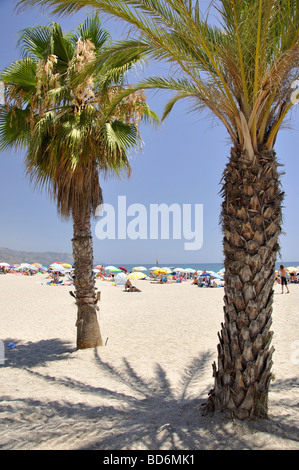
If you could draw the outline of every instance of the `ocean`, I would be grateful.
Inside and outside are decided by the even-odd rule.
[[[223,269],[223,264],[219,263],[200,263],[196,264],[188,263],[190,264],[179,263],[165,264],[161,264],[159,263],[158,267],[163,268],[161,267],[176,268],[178,267],[183,268],[191,268],[195,270],[199,270],[204,271],[204,270],[217,272]],[[153,264],[121,264],[118,266],[124,266],[128,271],[132,271],[133,267],[141,266],[146,267],[148,271],[151,268],[156,266],[156,265],[155,261]]]
[[[224,263],[199,263],[195,264],[189,263],[186,264],[182,263],[162,264],[158,263],[160,268],[164,267],[175,268],[179,267],[184,268],[191,268],[195,270],[204,271],[204,270],[218,272],[224,269]],[[116,264],[110,263],[114,266],[117,267],[121,266],[126,268],[128,272],[132,271],[134,267],[142,266],[148,269],[156,266],[155,262],[152,264]],[[299,261],[288,262],[282,261],[276,261],[276,269],[277,271],[282,263],[285,267],[292,266],[299,267]],[[101,264],[100,262],[96,264]]]

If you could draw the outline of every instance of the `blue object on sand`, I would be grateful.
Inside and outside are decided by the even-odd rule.
[[[17,346],[15,344],[11,342],[11,343],[8,344],[8,347],[11,349],[15,348]]]

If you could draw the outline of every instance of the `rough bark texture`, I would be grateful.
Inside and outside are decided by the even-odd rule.
[[[224,173],[222,219],[224,238],[225,273],[224,308],[224,322],[219,336],[218,353],[218,364],[213,364],[214,387],[210,392],[205,411],[221,411],[240,419],[254,419],[267,417],[269,385],[272,377],[271,370],[273,349],[270,345],[272,336],[271,323],[276,256],[279,249],[278,240],[281,230],[281,205],[283,197],[280,185],[276,157],[274,151],[265,150],[254,156],[253,161],[249,161],[237,148],[231,150],[231,157]]]
[[[97,315],[98,308],[97,306],[98,296],[96,292],[93,268],[93,247],[90,222],[90,214],[88,211],[84,216],[73,213],[73,221],[74,235],[72,240],[73,248],[74,267],[75,279],[74,279],[76,303],[78,308],[76,325],[77,327],[77,349],[81,349],[92,348],[103,345]]]

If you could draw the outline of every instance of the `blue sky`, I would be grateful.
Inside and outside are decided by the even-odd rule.
[[[120,181],[115,179],[101,181],[105,203],[111,204],[117,210],[118,196],[126,196],[127,206],[137,203],[143,205],[149,214],[151,204],[178,204],[183,212],[183,204],[189,204],[193,212],[196,204],[203,204],[203,243],[199,250],[184,250],[184,239],[155,240],[145,239],[98,239],[95,231],[98,220],[93,221],[94,249],[95,260],[109,264],[119,263],[154,264],[157,256],[160,264],[222,262],[222,236],[219,218],[221,207],[220,180],[230,152],[230,142],[225,129],[210,117],[188,112],[188,103],[180,103],[158,130],[145,126],[142,130],[144,145],[141,153],[132,155],[132,175],[129,180]],[[0,153],[0,225],[0,246],[25,251],[58,251],[71,253],[72,223],[61,219],[57,213],[55,204],[46,192],[35,190],[24,173],[23,151]],[[279,161],[285,174],[282,178],[283,188],[286,194],[283,212],[283,234],[280,238],[282,261],[299,261],[299,246],[298,242],[299,226],[298,212],[299,198],[298,184],[299,166],[298,152],[299,136],[298,110],[296,108],[292,122],[292,128],[281,131],[275,147]],[[55,18],[37,8],[18,14],[14,10],[15,1],[10,0],[0,0],[1,28],[1,45],[0,70],[21,56],[16,47],[18,32],[23,28],[56,20],[60,23],[65,31],[71,30],[85,18],[85,12],[66,18]],[[167,95],[160,93],[148,94],[149,105],[161,116]],[[115,38],[119,34],[120,26],[110,21],[103,24]],[[146,73],[156,74],[165,72],[164,66],[152,66]]]

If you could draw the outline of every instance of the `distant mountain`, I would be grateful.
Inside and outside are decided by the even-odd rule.
[[[39,263],[43,265],[47,266],[56,261],[73,264],[73,259],[72,255],[68,253],[52,252],[29,252],[13,250],[6,248],[0,248],[0,262],[5,262],[11,265],[13,264],[28,263]]]

